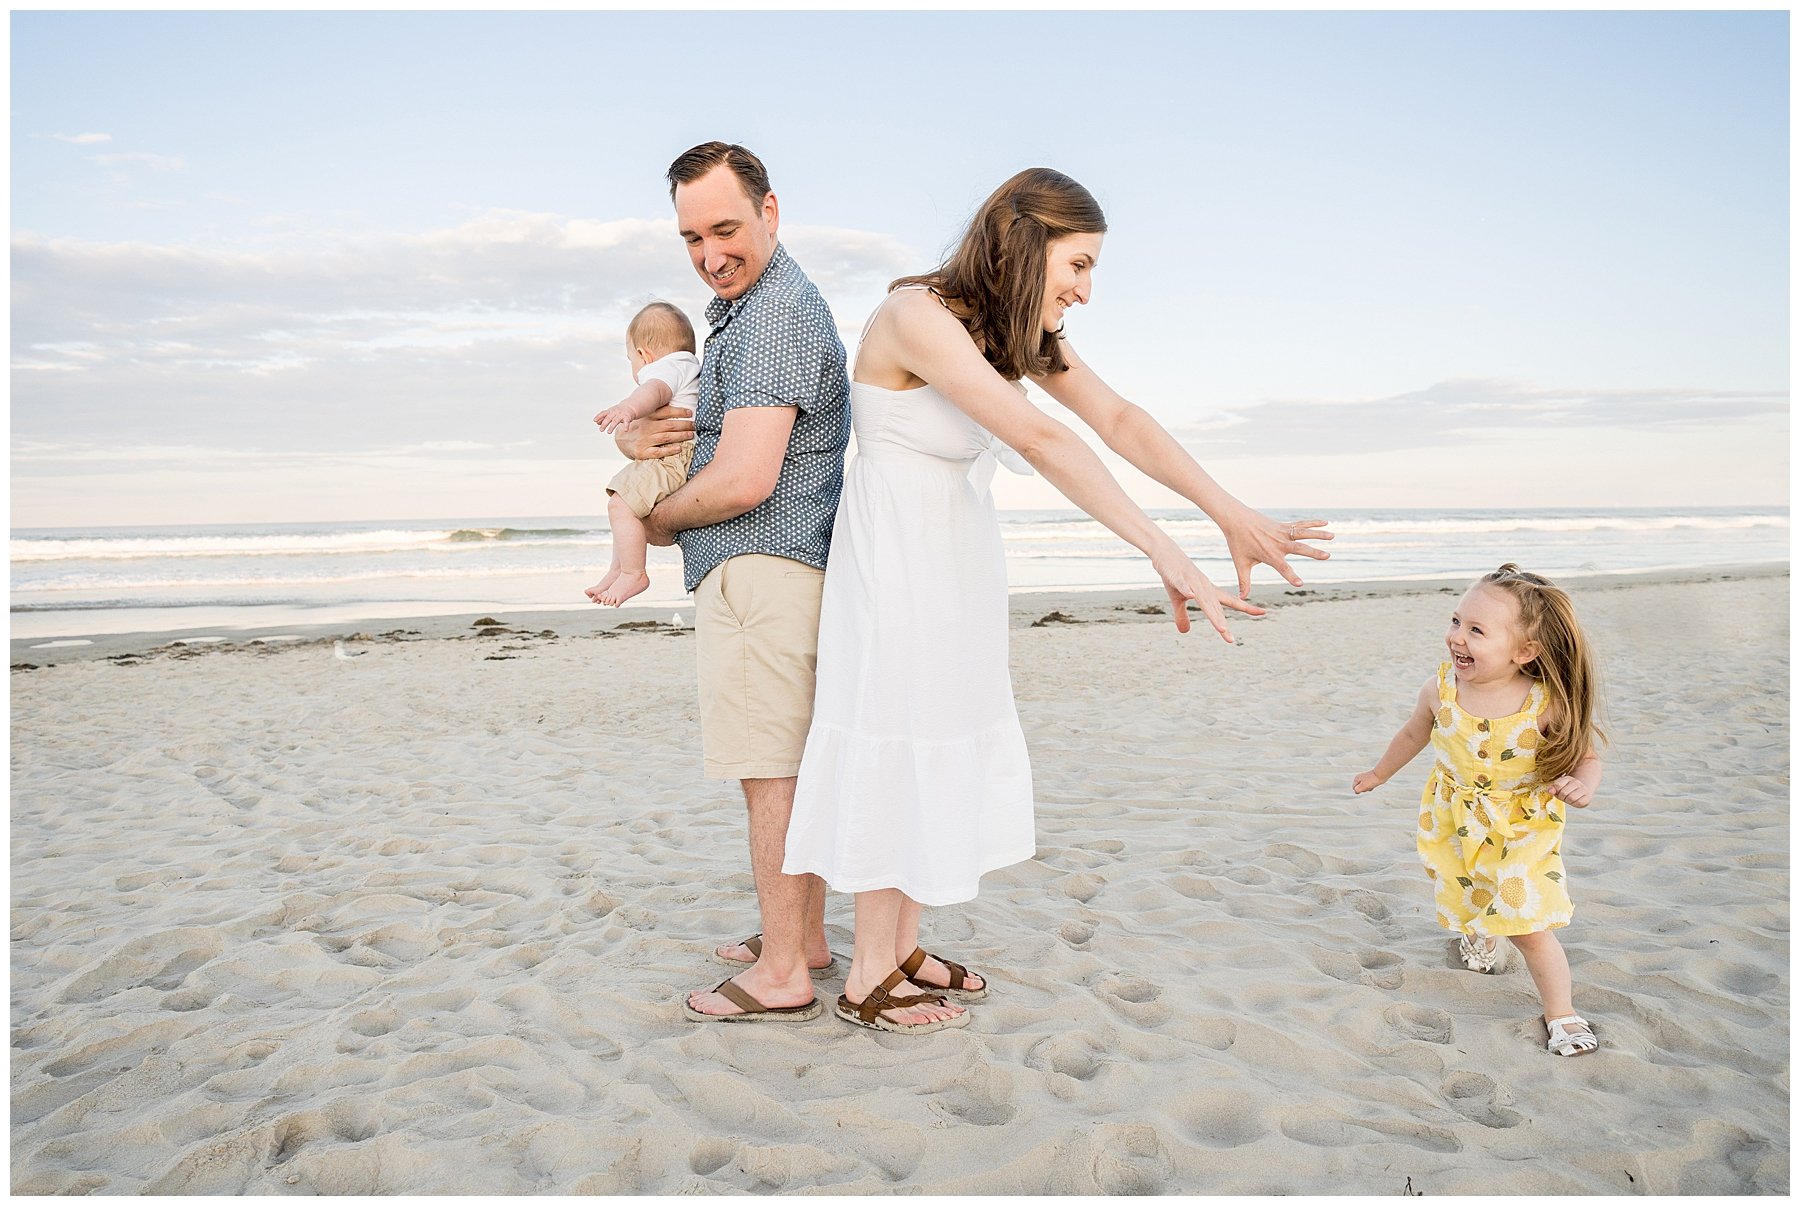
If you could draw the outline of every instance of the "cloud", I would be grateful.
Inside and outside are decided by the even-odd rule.
[[[1275,399],[1224,410],[1203,421],[1183,425],[1174,432],[1182,441],[1202,446],[1242,445],[1264,452],[1279,450],[1287,454],[1345,453],[1438,447],[1491,436],[1522,438],[1600,428],[1635,431],[1671,431],[1705,428],[1787,413],[1786,392],[1679,388],[1609,390],[1539,386],[1511,380],[1466,379],[1439,382],[1418,391],[1367,400]]]
[[[161,172],[172,172],[186,169],[185,157],[164,155],[147,152],[117,152],[91,156],[92,162],[108,167],[144,167]]]
[[[16,466],[28,447],[244,449],[351,454],[374,448],[483,446],[535,440],[516,455],[566,455],[568,440],[590,438],[593,411],[628,392],[631,379],[622,351],[624,323],[642,302],[658,296],[683,306],[701,327],[707,293],[695,276],[669,220],[590,221],[543,214],[490,210],[448,229],[409,234],[302,237],[278,231],[273,244],[251,251],[18,236],[13,240],[13,424]],[[784,240],[833,306],[845,331],[854,331],[890,280],[918,258],[891,237],[854,230],[784,227]]]
[[[76,145],[94,145],[112,142],[112,135],[105,133],[89,132],[77,134],[51,133],[37,136]]]

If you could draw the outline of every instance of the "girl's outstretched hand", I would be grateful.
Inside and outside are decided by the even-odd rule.
[[[1381,786],[1385,781],[1377,776],[1372,770],[1358,774],[1353,781],[1353,794],[1362,794]]]
[[[1170,600],[1177,631],[1187,633],[1191,627],[1186,604],[1191,601],[1198,605],[1208,620],[1226,643],[1233,643],[1234,639],[1225,620],[1223,608],[1228,607],[1248,615],[1259,616],[1266,614],[1264,609],[1218,590],[1185,554],[1175,551],[1165,561],[1153,562]]]
[[[1335,539],[1322,518],[1278,523],[1247,506],[1219,521],[1238,574],[1239,598],[1248,599],[1250,591],[1252,567],[1258,563],[1269,565],[1294,587],[1303,585],[1302,579],[1286,564],[1289,556],[1304,556],[1319,560],[1329,559],[1329,552],[1301,542]]]
[[[1584,808],[1591,802],[1592,794],[1587,784],[1573,775],[1565,775],[1551,783],[1551,790],[1553,795],[1573,807]]]

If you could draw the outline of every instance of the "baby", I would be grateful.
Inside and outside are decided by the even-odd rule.
[[[666,302],[652,302],[634,316],[627,328],[627,353],[637,388],[621,402],[595,415],[595,422],[607,435],[670,404],[691,414],[697,401],[699,364],[693,327],[681,310]],[[648,588],[646,535],[641,520],[658,502],[685,484],[693,452],[693,440],[688,440],[672,455],[627,464],[608,484],[608,515],[612,538],[612,560],[605,577],[584,592],[593,602],[616,607]]]

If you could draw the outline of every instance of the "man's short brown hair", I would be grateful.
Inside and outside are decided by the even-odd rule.
[[[695,181],[721,164],[729,167],[753,205],[760,207],[765,197],[772,191],[766,168],[756,155],[741,145],[712,141],[695,146],[683,153],[672,163],[667,172],[672,202],[678,185]]]

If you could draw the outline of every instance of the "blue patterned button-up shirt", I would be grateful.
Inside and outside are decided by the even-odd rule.
[[[798,411],[774,493],[747,513],[722,522],[676,533],[683,554],[685,586],[690,593],[710,571],[732,556],[760,552],[822,568],[826,565],[835,513],[842,487],[844,455],[850,429],[849,385],[845,353],[828,305],[780,244],[760,277],[743,295],[732,301],[715,298],[705,310],[711,329],[703,350],[690,478],[715,457],[726,413],[743,406],[793,406]]]

